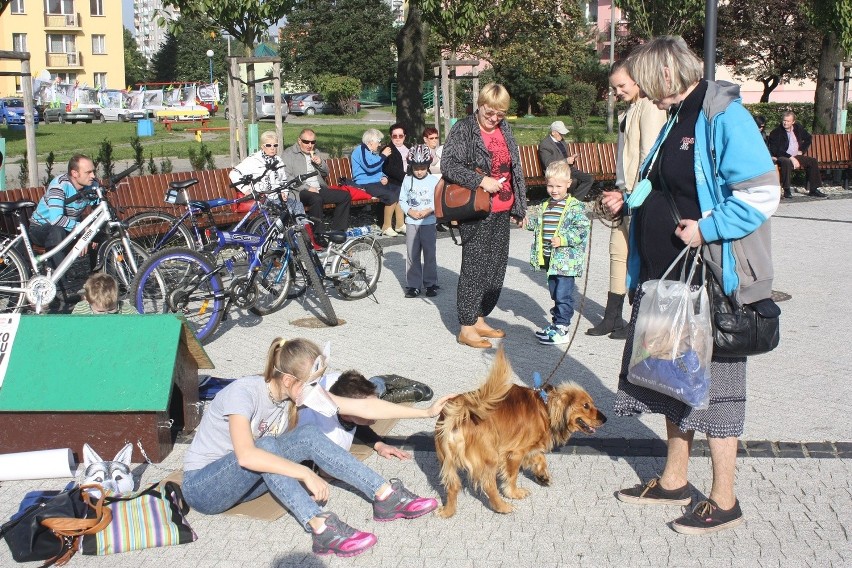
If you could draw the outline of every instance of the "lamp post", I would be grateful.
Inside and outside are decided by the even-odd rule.
[[[206,53],[207,56],[209,60],[209,70],[210,82],[212,85],[213,81],[213,60],[214,52],[212,49],[208,49]]]

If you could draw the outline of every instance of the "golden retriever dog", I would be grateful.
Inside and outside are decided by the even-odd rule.
[[[441,466],[441,482],[447,493],[446,503],[436,511],[439,517],[448,518],[455,514],[458,494],[461,488],[460,470],[465,470],[472,485],[485,492],[494,511],[509,514],[514,508],[503,499],[498,489],[498,476],[503,480],[502,489],[507,498],[522,499],[529,495],[531,491],[517,487],[517,479],[521,468],[531,471],[539,484],[547,486],[551,480],[544,454],[556,446],[564,445],[575,431],[581,431],[591,434],[606,421],[606,417],[597,409],[588,393],[574,382],[557,386],[547,385],[540,391],[511,383],[512,369],[501,346],[498,351],[487,380],[478,390],[458,395],[446,404],[436,424],[435,437],[436,452]]]

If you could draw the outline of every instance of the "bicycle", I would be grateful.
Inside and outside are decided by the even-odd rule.
[[[58,286],[62,278],[81,254],[85,251],[104,227],[108,228],[111,234],[117,233],[98,246],[96,268],[115,277],[119,284],[120,292],[127,292],[139,264],[147,257],[147,253],[129,239],[125,231],[124,225],[107,199],[107,191],[114,191],[117,183],[139,167],[135,165],[109,179],[106,187],[98,185],[82,190],[66,200],[67,204],[84,198],[96,204],[90,214],[77,224],[57,246],[40,254],[36,254],[28,232],[23,209],[35,207],[36,203],[30,201],[0,202],[0,212],[13,214],[19,235],[7,237],[0,242],[0,312],[19,312],[28,305],[39,314],[56,296]],[[66,249],[73,242],[73,246],[55,269],[45,265],[47,261]]]
[[[217,236],[217,251],[227,246],[238,246],[242,249],[235,256],[214,258],[210,254],[179,247],[166,248],[151,256],[139,270],[132,284],[131,298],[140,313],[181,313],[199,340],[204,341],[212,334],[233,304],[261,315],[266,315],[280,308],[286,300],[296,270],[301,271],[308,285],[314,287],[325,322],[329,325],[337,325],[338,321],[324,288],[313,270],[309,270],[303,259],[307,259],[307,235],[283,199],[279,201],[267,201],[266,206],[279,215],[263,236],[240,232],[215,231]],[[316,173],[296,177],[273,191],[281,197],[281,192],[297,186]],[[237,276],[234,263],[245,258],[249,259],[245,274]],[[232,277],[227,289],[221,278],[221,273],[230,273]],[[318,291],[314,282],[320,282]]]
[[[203,215],[207,216],[209,226],[215,226],[212,209],[225,206],[238,204],[254,200],[252,206],[231,230],[238,231],[245,226],[249,233],[262,235],[249,220],[256,212],[262,213],[257,219],[269,220],[259,193],[254,189],[254,185],[268,173],[276,168],[269,168],[254,178],[249,174],[230,186],[235,189],[243,185],[250,185],[249,194],[235,199],[219,198],[208,200],[192,200],[189,195],[189,188],[198,183],[198,179],[194,178],[169,183],[164,198],[165,203],[185,207],[185,212],[179,217],[160,211],[146,211],[132,216],[126,221],[130,238],[151,254],[168,247],[182,247],[203,251],[209,243],[210,235],[199,226],[197,219]],[[188,221],[190,228],[185,225]]]

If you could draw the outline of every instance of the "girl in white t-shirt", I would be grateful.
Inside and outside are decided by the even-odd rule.
[[[408,491],[398,479],[387,481],[333,442],[312,425],[295,428],[297,421],[296,405],[309,395],[325,400],[340,413],[371,419],[436,417],[450,396],[440,399],[430,407],[421,409],[397,405],[377,399],[355,400],[329,395],[319,387],[305,384],[320,378],[326,368],[319,347],[307,339],[286,340],[278,338],[270,346],[263,375],[239,378],[217,395],[204,415],[192,443],[185,456],[183,490],[187,503],[201,513],[216,514],[270,491],[313,535],[313,552],[320,555],[354,556],[373,546],[377,540],[374,534],[353,529],[331,512],[324,512],[317,503],[329,500],[329,484],[300,462],[311,460],[328,473],[360,490],[372,500],[374,520],[381,521],[418,517],[436,509],[436,499],[419,497]]]

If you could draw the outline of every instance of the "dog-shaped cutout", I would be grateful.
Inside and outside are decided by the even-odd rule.
[[[448,518],[455,514],[458,494],[461,488],[460,470],[465,470],[474,488],[485,492],[494,511],[501,513],[511,513],[514,507],[505,501],[498,490],[498,476],[502,481],[503,494],[512,499],[522,499],[531,494],[529,490],[516,487],[520,469],[530,470],[539,484],[547,486],[550,480],[545,454],[555,446],[564,445],[573,433],[579,431],[591,434],[606,421],[606,417],[597,409],[588,393],[575,383],[566,383],[558,386],[546,385],[541,391],[511,383],[512,369],[501,346],[498,351],[487,379],[479,389],[455,397],[446,404],[436,424],[435,441],[437,456],[441,465],[441,482],[447,493],[446,503],[436,511],[439,517]]]
[[[117,493],[123,493],[132,492],[135,487],[135,482],[130,470],[133,446],[131,443],[126,444],[116,455],[112,461],[105,461],[85,442],[83,448],[84,464],[83,479],[81,484],[99,484],[108,490]]]

